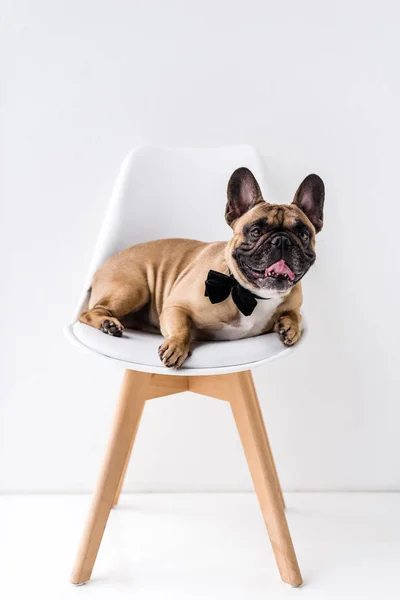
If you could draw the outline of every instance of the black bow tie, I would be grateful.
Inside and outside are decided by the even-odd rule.
[[[227,275],[210,269],[205,284],[205,296],[209,298],[212,304],[219,303],[227,299],[231,293],[233,301],[241,313],[246,316],[250,316],[257,305],[257,299],[264,299],[254,294],[240,285],[232,275]]]

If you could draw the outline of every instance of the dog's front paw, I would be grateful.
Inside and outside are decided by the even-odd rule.
[[[302,333],[300,327],[299,322],[288,315],[282,315],[277,321],[275,325],[274,329],[278,334],[282,342],[287,346],[291,346],[295,344],[300,338]]]
[[[121,337],[123,332],[124,327],[122,325],[116,318],[111,317],[106,319],[102,321],[100,328],[102,332],[115,337]]]
[[[158,352],[160,359],[164,366],[176,368],[180,368],[188,356],[190,351],[190,344],[176,338],[172,337],[164,340],[164,341],[159,347]]]

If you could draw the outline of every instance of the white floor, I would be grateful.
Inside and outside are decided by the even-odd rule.
[[[251,494],[143,494],[122,496],[120,505],[111,515],[91,582],[78,588],[68,583],[69,572],[89,502],[89,497],[67,496],[0,496],[0,597],[6,600],[64,600],[120,600],[203,600],[314,599],[318,600],[395,599],[400,597],[397,580],[400,569],[400,494],[315,494],[287,494],[287,515],[304,580],[303,588],[294,589],[281,583],[255,496]]]

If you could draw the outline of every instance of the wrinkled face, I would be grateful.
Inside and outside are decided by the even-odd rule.
[[[315,235],[322,227],[322,222],[324,195],[324,186],[322,181],[317,175],[310,175],[303,181],[296,194],[293,203],[289,205],[268,204],[262,198],[260,189],[252,173],[247,169],[242,168],[234,172],[228,185],[228,201],[226,213],[226,219],[233,229],[234,235],[228,246],[228,264],[235,278],[245,287],[262,296],[276,296],[288,294],[293,287],[304,276],[316,259],[315,249]]]

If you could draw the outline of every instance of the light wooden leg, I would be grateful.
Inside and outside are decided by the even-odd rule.
[[[188,390],[187,378],[180,376],[168,376],[168,377],[156,375],[152,375],[149,393],[153,393],[153,398]],[[139,420],[135,429],[132,433],[132,437],[130,447],[114,499],[113,506],[117,506],[123,486],[127,470],[129,466],[130,460],[134,445],[138,428],[140,424],[140,420]]]
[[[250,371],[234,373],[211,378],[207,381],[209,377],[190,377],[189,382],[189,389],[195,392],[223,399],[230,402],[231,406],[258,498],[282,580],[295,587],[302,585],[302,580],[288,527],[280,493],[276,471],[269,445],[261,411]]]
[[[136,427],[132,434],[132,436],[127,456],[120,479],[114,498],[113,502],[113,506],[117,506],[123,486],[127,470],[129,465],[138,428],[140,424],[140,416]]]
[[[275,480],[279,495],[280,496],[283,508],[285,509],[285,502],[276,466],[271,447],[265,426],[263,417],[260,405],[257,397],[257,393],[255,388],[253,379],[252,375],[250,371],[248,371],[249,375],[249,382],[252,388],[252,392],[256,398],[256,402],[259,418],[261,422],[261,427],[263,432],[264,440],[263,448],[270,461],[271,462]]]
[[[247,375],[244,373],[236,373],[229,375],[197,376],[190,377],[189,382],[189,389],[194,392],[230,402],[232,396],[232,392],[235,387],[237,378],[246,378],[251,388],[253,395],[257,396],[251,372],[247,371]],[[283,508],[285,508],[285,502],[269,440],[265,427],[259,402],[257,400],[257,409],[260,421],[261,421],[264,440],[262,446],[262,450],[268,456],[273,468],[274,476],[276,484]]]
[[[166,376],[143,373],[127,370],[125,373],[113,428],[102,470],[94,495],[92,505],[71,576],[71,583],[80,584],[87,582],[90,578],[111,509],[126,466],[146,400],[179,392],[188,389],[187,378]]]

